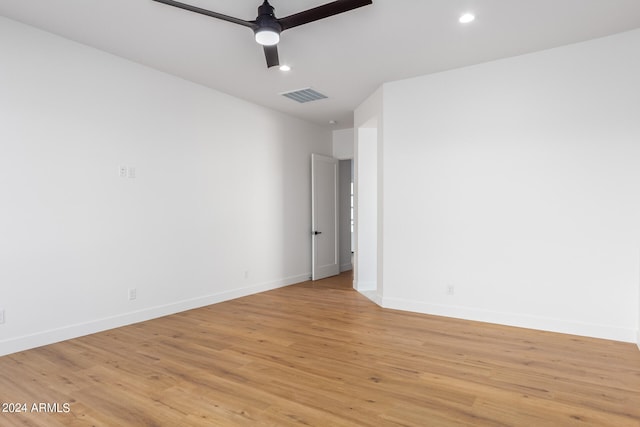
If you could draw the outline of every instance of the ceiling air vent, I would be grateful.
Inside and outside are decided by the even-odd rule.
[[[304,103],[318,100],[327,98],[328,97],[310,88],[307,88],[294,91],[281,93],[282,96],[289,98],[300,103]]]

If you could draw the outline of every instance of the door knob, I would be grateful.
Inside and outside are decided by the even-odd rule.
[[[313,234],[316,235],[322,234],[322,232],[316,231],[314,231]]]

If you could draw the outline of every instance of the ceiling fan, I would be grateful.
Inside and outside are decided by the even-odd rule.
[[[274,9],[267,0],[258,8],[258,17],[252,21],[247,21],[194,6],[172,0],[153,0],[161,3],[244,26],[253,30],[256,42],[263,46],[268,68],[279,65],[279,61],[277,45],[280,39],[280,32],[286,30],[371,4],[373,0],[339,0],[282,18],[275,18]]]

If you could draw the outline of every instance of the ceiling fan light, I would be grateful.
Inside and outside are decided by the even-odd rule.
[[[256,42],[262,45],[266,46],[270,46],[275,45],[279,42],[280,38],[279,33],[271,29],[268,28],[257,31],[255,34],[255,38]]]

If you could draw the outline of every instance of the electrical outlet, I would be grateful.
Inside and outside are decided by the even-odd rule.
[[[244,279],[248,279],[249,277],[249,270],[245,270],[244,273]]]
[[[4,309],[0,309],[0,324],[4,324],[5,322],[5,311]]]
[[[130,290],[129,288],[128,294],[129,300],[136,300],[137,296],[137,289],[135,288],[131,288]]]
[[[447,287],[446,291],[447,295],[454,295],[455,291],[455,287],[452,285],[447,285]]]
[[[122,178],[126,178],[128,173],[128,169],[127,166],[120,166],[119,169],[119,177]]]
[[[128,178],[133,179],[137,178],[136,177],[136,168],[134,167],[129,167],[128,170]]]

